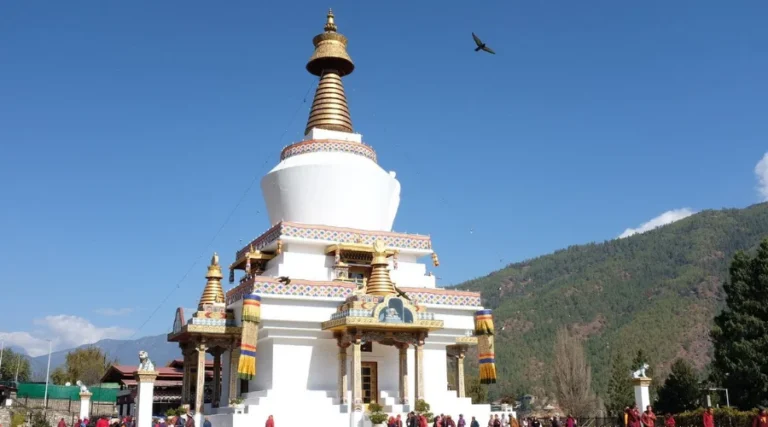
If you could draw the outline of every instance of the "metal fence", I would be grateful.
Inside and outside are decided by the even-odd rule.
[[[61,400],[80,401],[80,388],[77,386],[61,386],[48,384],[47,389],[47,396],[48,400]],[[40,399],[44,399],[46,395],[46,385],[37,383],[19,383],[17,387],[17,398]],[[89,389],[92,394],[91,401],[96,402],[116,402],[118,389],[114,388],[94,387]]]

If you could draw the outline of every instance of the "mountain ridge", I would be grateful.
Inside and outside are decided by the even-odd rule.
[[[687,357],[701,370],[708,364],[711,351],[708,334],[712,319],[723,304],[722,284],[726,278],[730,260],[737,250],[753,250],[768,233],[768,202],[741,209],[706,210],[659,228],[624,238],[573,246],[510,265],[484,276],[456,285],[456,288],[482,292],[484,306],[494,309],[497,332],[496,347],[499,381],[492,389],[492,394],[520,394],[548,388],[548,367],[556,329],[563,326],[582,338],[593,370],[593,382],[598,393],[605,392],[613,353],[620,352],[630,361],[640,347],[650,354],[657,373],[664,374],[675,357]]]
[[[177,343],[167,343],[167,334],[156,335],[143,337],[133,340],[104,339],[91,344],[87,344],[72,348],[60,350],[51,353],[51,372],[57,367],[64,364],[67,353],[81,348],[98,347],[105,352],[108,360],[117,360],[117,364],[130,365],[138,365],[138,352],[142,350],[147,351],[154,363],[158,366],[164,366],[171,360],[182,357]],[[44,381],[48,360],[48,354],[29,358],[33,378]]]

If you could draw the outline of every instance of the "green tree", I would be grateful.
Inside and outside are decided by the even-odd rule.
[[[74,350],[67,353],[65,363],[53,371],[51,375],[51,381],[55,384],[61,385],[67,382],[75,384],[78,380],[87,385],[97,384],[100,380],[112,362],[108,362],[106,356],[100,348],[96,347],[87,347]]]
[[[723,384],[731,393],[731,402],[741,409],[748,409],[768,403],[765,398],[768,393],[768,319],[768,238],[760,244],[756,256],[752,258],[743,252],[738,252],[734,257],[729,270],[729,281],[723,285],[726,296],[726,308],[715,319],[715,325],[710,333],[714,345],[713,382]]]
[[[617,415],[623,411],[626,406],[630,406],[634,401],[634,393],[630,374],[631,370],[629,365],[624,358],[621,353],[617,352],[614,356],[611,369],[611,376],[608,385],[607,395],[605,400],[607,412],[611,415]]]
[[[0,368],[0,381],[15,381],[17,371],[18,369],[18,382],[24,382],[29,381],[31,374],[30,364],[28,359],[23,355],[13,351],[12,349],[5,349],[3,353],[2,365]]]
[[[683,359],[677,359],[671,367],[671,372],[658,392],[657,410],[661,413],[679,413],[686,411],[695,409],[699,406],[698,401],[701,395],[700,388],[700,383],[696,372],[693,366],[687,361]]]
[[[418,399],[415,404],[415,414],[422,415],[426,418],[431,421],[433,417],[430,406],[426,401],[422,399]]]
[[[479,377],[473,376],[466,380],[466,395],[471,398],[473,404],[479,404],[488,403],[487,400],[488,394],[487,389],[480,381]]]

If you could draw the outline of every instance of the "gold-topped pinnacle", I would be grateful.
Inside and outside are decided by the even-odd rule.
[[[341,78],[354,70],[354,65],[346,50],[347,38],[338,32],[333,12],[329,9],[323,33],[319,34],[312,39],[315,49],[306,66],[307,70],[312,74],[320,77],[305,131],[305,136],[313,128],[318,128],[352,133],[353,129],[344,89]]]
[[[376,240],[373,245],[373,258],[371,263],[372,267],[371,273],[366,285],[366,293],[369,295],[386,295],[397,294],[389,274],[388,263],[388,254],[384,242],[380,240]]]
[[[331,8],[330,10],[330,7],[327,16],[327,20],[324,29],[327,32],[336,32],[337,28],[334,21],[334,15]]]
[[[198,309],[202,311],[204,304],[220,303],[224,303],[225,299],[223,289],[221,285],[221,280],[223,276],[219,262],[219,258],[217,253],[214,253],[211,260],[206,277],[208,280],[205,287],[198,305]]]

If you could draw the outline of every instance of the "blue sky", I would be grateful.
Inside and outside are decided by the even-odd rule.
[[[135,0],[128,2],[7,2],[0,18],[0,178],[5,183],[0,212],[0,242],[5,300],[0,338],[39,354],[51,337],[58,349],[107,337],[122,338],[168,332],[176,306],[193,307],[204,284],[205,262],[215,249],[228,264],[239,244],[264,232],[269,225],[257,183],[212,244],[208,245],[253,178],[275,166],[281,147],[301,139],[311,97],[302,101],[315,79],[303,69],[328,7],[333,7],[357,69],[345,82],[355,128],[378,153],[380,165],[397,172],[404,191],[395,230],[431,235],[442,264],[435,272],[442,284],[453,284],[568,245],[614,238],[670,210],[669,220],[701,209],[748,206],[768,196],[759,192],[756,166],[768,149],[768,26],[768,3],[761,1],[578,1],[424,2],[334,2],[164,1]],[[472,30],[499,54],[473,53]],[[151,320],[150,315],[197,259],[198,263]]]

